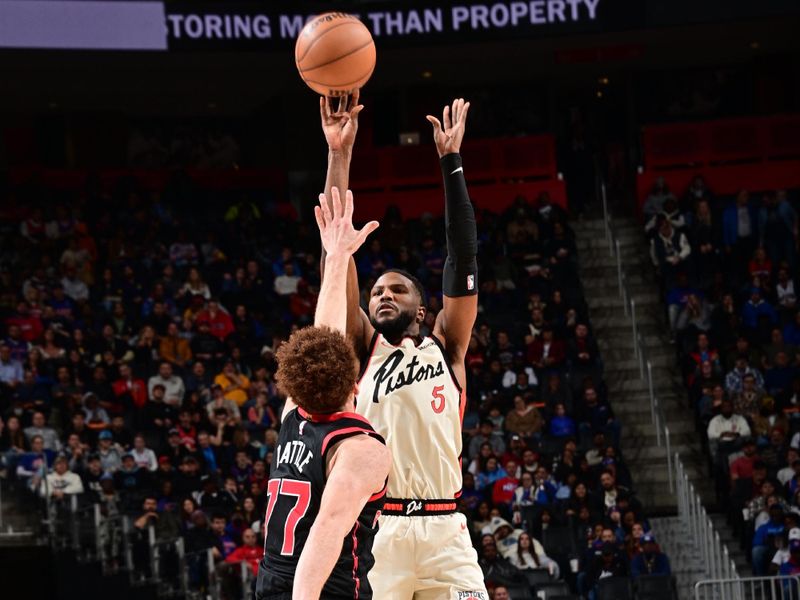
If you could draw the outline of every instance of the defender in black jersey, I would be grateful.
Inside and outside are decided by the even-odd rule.
[[[351,437],[366,435],[385,443],[363,417],[354,413],[342,412],[315,416],[299,408],[290,412],[283,422],[273,460],[268,488],[265,554],[259,574],[257,598],[269,598],[273,594],[291,591],[297,564],[313,523],[318,515],[327,478],[326,467],[328,454],[339,443]],[[385,490],[381,490],[370,497],[344,540],[333,570],[322,592],[321,598],[372,598],[371,591],[366,575],[374,563],[371,549]]]
[[[335,188],[330,209],[323,194],[316,214],[326,252],[326,278],[320,291],[314,326],[296,332],[277,352],[279,366],[276,376],[280,389],[288,396],[271,468],[265,519],[265,549],[256,584],[256,600],[372,599],[367,573],[373,565],[372,547],[392,459],[383,439],[373,429],[367,420],[354,412],[358,363],[354,350],[344,334],[346,314],[345,285],[350,258],[378,223],[371,223],[359,232],[352,227],[352,196],[349,192],[343,205]]]

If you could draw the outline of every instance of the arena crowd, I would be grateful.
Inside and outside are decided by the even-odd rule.
[[[699,174],[683,195],[674,195],[662,180],[657,181],[644,206],[647,234],[650,238],[652,259],[661,284],[669,323],[688,393],[688,403],[704,440],[720,506],[727,507],[728,517],[752,563],[753,574],[800,574],[800,543],[791,544],[800,538],[800,375],[800,315],[796,293],[798,226],[796,199],[784,190],[756,192],[742,190],[734,197],[716,196]]]
[[[144,544],[150,523],[161,540],[183,537],[188,554],[212,549],[221,572],[244,560],[255,570],[262,553],[261,528],[269,473],[283,401],[274,383],[275,351],[293,330],[312,323],[319,280],[319,240],[313,223],[299,220],[288,205],[260,202],[257,195],[220,194],[203,202],[203,211],[180,208],[122,181],[111,199],[87,192],[65,194],[48,191],[9,195],[4,212],[0,267],[2,326],[0,349],[0,449],[2,476],[57,505],[78,494],[82,503],[98,503],[106,517],[129,514]],[[591,326],[578,273],[578,251],[564,211],[544,195],[536,199],[519,198],[503,214],[479,211],[480,310],[467,357],[468,403],[463,423],[464,486],[459,508],[467,515],[487,584],[495,600],[528,598],[548,585],[595,599],[604,580],[628,582],[644,575],[670,575],[669,560],[660,549],[620,453],[621,428],[603,381],[603,364]],[[766,253],[755,248],[760,231],[784,226],[782,203],[770,200],[762,223],[754,208],[748,237],[740,236],[743,220],[725,212],[724,223],[736,256],[752,257],[737,286],[726,290],[722,278],[707,277],[712,286],[692,291],[679,265],[698,265],[694,274],[723,272],[724,263],[701,249],[710,244],[723,258],[723,240],[710,233],[716,217],[705,198],[654,219],[654,256],[678,309],[673,311],[699,420],[736,409],[743,417],[713,417],[709,430],[716,457],[729,455],[743,441],[718,419],[752,426],[752,441],[744,444],[745,457],[731,469],[733,490],[782,477],[785,486],[759,487],[751,515],[767,505],[773,529],[789,517],[782,507],[795,499],[798,476],[780,469],[800,458],[787,444],[790,417],[783,413],[798,405],[800,382],[791,365],[800,336],[792,280],[795,253],[772,236]],[[401,207],[388,207],[378,232],[356,259],[365,304],[375,278],[387,267],[401,268],[417,275],[426,286],[428,311],[422,333],[429,333],[440,307],[444,255],[444,223],[430,214],[405,221]],[[677,234],[678,264],[661,248]],[[203,585],[195,567],[191,581]],[[672,210],[666,200],[657,212]],[[684,212],[699,215],[687,223]]]

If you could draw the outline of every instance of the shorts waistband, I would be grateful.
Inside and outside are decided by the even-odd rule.
[[[457,502],[453,499],[406,499],[386,498],[381,512],[383,515],[400,516],[421,516],[446,515],[455,513],[457,508]]]

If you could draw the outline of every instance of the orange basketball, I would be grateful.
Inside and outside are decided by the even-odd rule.
[[[375,45],[368,29],[359,19],[349,14],[338,12],[332,12],[319,15],[307,23],[300,33],[295,46],[295,61],[300,75],[307,85],[320,94],[326,96],[343,96],[351,94],[367,82],[373,71],[376,59]]]

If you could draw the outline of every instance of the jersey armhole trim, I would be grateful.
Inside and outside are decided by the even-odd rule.
[[[438,347],[442,355],[445,364],[453,382],[460,394],[463,394],[464,392],[456,377],[449,360],[448,356],[444,347],[442,343],[435,334],[431,334],[429,337],[433,340]]]
[[[362,362],[362,366],[358,378],[357,383],[361,384],[360,383],[366,373],[368,369],[375,351],[377,344],[379,335],[380,335],[378,331],[375,331],[372,338],[368,349],[368,353],[365,360]]]

